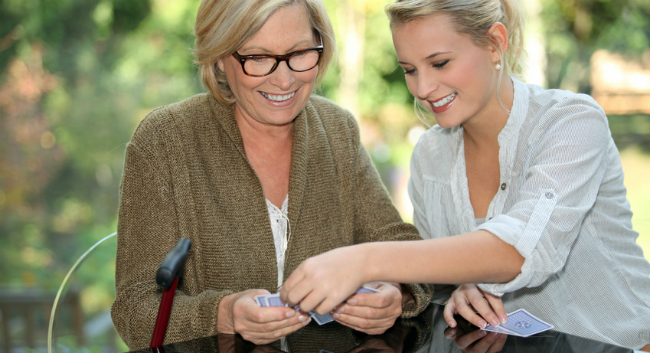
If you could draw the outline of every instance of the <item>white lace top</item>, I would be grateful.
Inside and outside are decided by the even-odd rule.
[[[288,194],[287,194],[280,209],[267,199],[266,202],[273,234],[276,253],[276,257],[278,272],[278,288],[282,285],[283,279],[283,273],[285,258],[285,254],[290,234],[290,227],[287,215],[288,209]]]

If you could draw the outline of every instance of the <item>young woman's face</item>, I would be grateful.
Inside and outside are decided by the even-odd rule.
[[[450,16],[443,14],[420,18],[394,27],[392,31],[393,39],[399,63],[405,72],[406,82],[410,92],[434,115],[439,126],[446,128],[461,125],[478,116],[487,116],[493,108],[500,109],[496,94],[498,77],[498,71],[494,68],[500,57],[495,49],[478,47],[469,37],[459,33],[454,29]]]
[[[261,77],[252,77],[245,74],[239,61],[233,55],[218,61],[219,69],[225,72],[228,83],[235,98],[235,117],[246,119],[249,123],[270,126],[279,126],[291,123],[306,105],[314,87],[318,70],[318,65],[309,71],[301,72],[296,72],[289,69],[286,62],[281,62],[277,68],[271,74]],[[279,9],[271,15],[257,33],[253,36],[236,52],[240,55],[265,55],[270,54],[281,55],[314,47],[318,45],[314,37],[307,10],[303,5],[290,5]]]

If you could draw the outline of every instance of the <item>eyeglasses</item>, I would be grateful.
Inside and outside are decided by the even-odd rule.
[[[249,76],[257,77],[261,77],[269,75],[274,72],[282,61],[286,61],[290,70],[297,72],[303,72],[308,71],[317,66],[320,60],[324,47],[321,39],[321,45],[303,50],[297,51],[283,55],[241,55],[236,52],[232,54],[240,63],[245,74]]]

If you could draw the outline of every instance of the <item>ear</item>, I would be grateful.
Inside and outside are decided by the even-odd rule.
[[[488,35],[493,43],[494,45],[490,47],[490,51],[492,55],[493,62],[497,63],[507,50],[509,45],[508,38],[508,31],[505,26],[501,22],[497,22],[492,25],[488,31]]]
[[[217,67],[218,67],[220,71],[225,72],[225,65],[223,61],[223,59],[219,59],[217,62]]]

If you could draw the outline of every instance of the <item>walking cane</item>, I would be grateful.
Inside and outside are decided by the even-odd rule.
[[[191,247],[191,241],[185,238],[181,238],[176,245],[165,257],[157,272],[156,279],[157,284],[164,289],[163,292],[156,322],[150,346],[153,352],[161,352],[156,347],[162,346],[168,323],[176,289],[179,279],[182,275],[185,261],[187,253]]]

